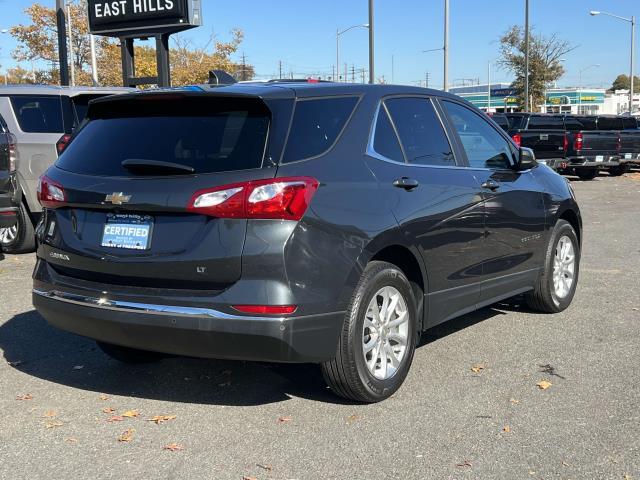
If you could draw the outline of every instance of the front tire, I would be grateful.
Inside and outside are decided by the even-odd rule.
[[[106,355],[120,362],[128,364],[138,364],[151,363],[162,359],[164,355],[154,352],[146,351],[122,346],[96,341],[98,346]]]
[[[414,356],[417,331],[417,308],[410,284],[404,273],[394,265],[386,262],[374,261],[368,264],[356,288],[345,317],[344,327],[340,336],[337,355],[333,360],[322,364],[322,372],[326,382],[337,395],[360,402],[372,403],[381,401],[391,396],[399,389],[407,375]]]
[[[598,175],[600,171],[596,168],[589,168],[587,169],[576,169],[575,174],[582,180],[591,180],[595,179]]]
[[[571,303],[574,296],[578,281],[580,261],[580,246],[576,233],[571,224],[564,220],[559,220],[554,227],[547,250],[544,268],[533,291],[526,294],[526,300],[529,307],[535,310],[547,313],[557,313],[566,309]]]

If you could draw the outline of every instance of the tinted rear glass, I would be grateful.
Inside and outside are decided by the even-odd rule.
[[[617,117],[598,117],[598,130],[620,130],[624,129],[623,123],[621,118]]]
[[[597,128],[597,119],[598,118],[594,117],[584,116],[586,117],[575,117],[575,120],[579,122],[581,126],[580,130],[596,130]]]
[[[375,152],[389,159],[399,162],[404,162],[404,157],[398,139],[385,109],[381,107],[378,114],[374,139],[374,145],[373,145]]]
[[[525,116],[521,115],[506,115],[507,118],[509,122],[511,128],[515,129],[519,129],[523,128],[524,120],[525,120]]]
[[[104,97],[104,95],[79,95],[71,98],[71,99],[75,112],[75,126],[81,123],[86,117],[88,109],[88,105],[91,100],[99,98]]]
[[[543,130],[564,129],[564,123],[562,117],[531,116],[527,128],[533,130]]]
[[[625,129],[634,129],[638,128],[637,119],[634,117],[622,117],[623,123]]]
[[[338,97],[334,98],[324,98],[308,100],[301,100],[297,102],[287,145],[283,159],[283,163],[287,163],[321,155],[327,151],[335,142],[345,126],[353,111],[358,101],[358,97]]]
[[[64,130],[61,100],[59,96],[13,96],[10,100],[21,130],[28,133],[58,133],[62,134]]]
[[[505,130],[509,130],[509,122],[506,116],[498,114],[490,117],[499,125],[499,126]]]
[[[133,176],[132,172],[121,165],[124,160],[151,160],[175,163],[193,168],[195,173],[208,173],[259,168],[262,164],[270,121],[266,107],[246,108],[226,108],[230,102],[193,105],[170,102],[163,102],[174,105],[164,109],[154,104],[154,114],[146,116],[131,114],[136,107],[125,109],[130,113],[122,116],[109,112],[109,104],[101,106],[107,114],[100,118],[92,118],[79,132],[56,163],[58,167],[78,173],[105,176]],[[144,109],[142,102],[138,102],[140,110]]]

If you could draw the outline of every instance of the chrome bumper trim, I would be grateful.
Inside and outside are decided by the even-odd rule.
[[[119,301],[102,298],[91,297],[53,290],[47,291],[33,289],[32,293],[39,296],[71,304],[108,310],[124,312],[163,315],[174,315],[205,318],[214,318],[222,320],[255,321],[262,321],[266,320],[277,321],[283,321],[293,317],[280,317],[266,316],[260,317],[236,315],[225,313],[214,309],[190,307],[152,304]]]

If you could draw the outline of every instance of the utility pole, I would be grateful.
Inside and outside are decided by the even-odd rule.
[[[366,78],[366,69],[364,68],[362,68],[360,74],[361,72],[361,78],[362,84],[365,84]]]
[[[392,55],[391,60],[391,64],[392,66],[391,71],[392,69],[391,78],[391,83],[394,84],[395,84],[395,70],[394,59],[394,55]]]
[[[246,81],[246,57],[244,52],[243,51],[242,58],[242,73],[241,75],[242,81]]]
[[[348,66],[346,62],[344,64],[344,78],[343,76],[344,82],[348,82]]]
[[[281,59],[279,62],[279,79],[282,79],[282,69],[283,67]]]
[[[369,0],[369,84],[375,84],[374,59],[374,0]]]
[[[487,76],[487,95],[488,93],[487,102],[487,111],[488,113],[491,107],[491,61],[488,61]]]
[[[525,63],[525,81],[524,90],[525,102],[524,109],[527,113],[530,109],[529,100],[529,54],[530,56],[529,47],[529,0],[525,0]]]
[[[62,86],[69,86],[68,60],[66,34],[66,25],[64,0],[56,0],[56,16],[58,40],[59,63],[60,75],[60,82]]]
[[[632,115],[633,113],[634,86],[634,58],[635,30],[635,16],[631,16],[631,55],[630,70],[631,68],[630,77],[630,83],[629,106],[629,114]]]
[[[71,81],[71,86],[75,86],[75,65],[73,40],[72,23],[71,6],[69,3],[67,6],[67,13],[68,19],[67,19],[69,30],[68,34],[69,46],[70,59]]]
[[[352,69],[351,73],[352,79],[352,83],[355,83],[355,66],[356,65],[352,64]]]
[[[429,83],[430,73],[427,71],[425,75],[425,88],[429,88]]]
[[[444,44],[443,48],[444,58],[443,74],[444,84],[444,91],[447,92],[449,83],[448,79],[449,59],[449,0],[445,0],[444,23],[445,21],[444,30]]]

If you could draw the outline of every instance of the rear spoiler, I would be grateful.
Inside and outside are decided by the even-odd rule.
[[[226,72],[222,70],[210,70],[209,73],[209,82],[208,80],[209,85],[220,85],[218,86],[227,85],[232,85],[238,82],[236,79]]]

